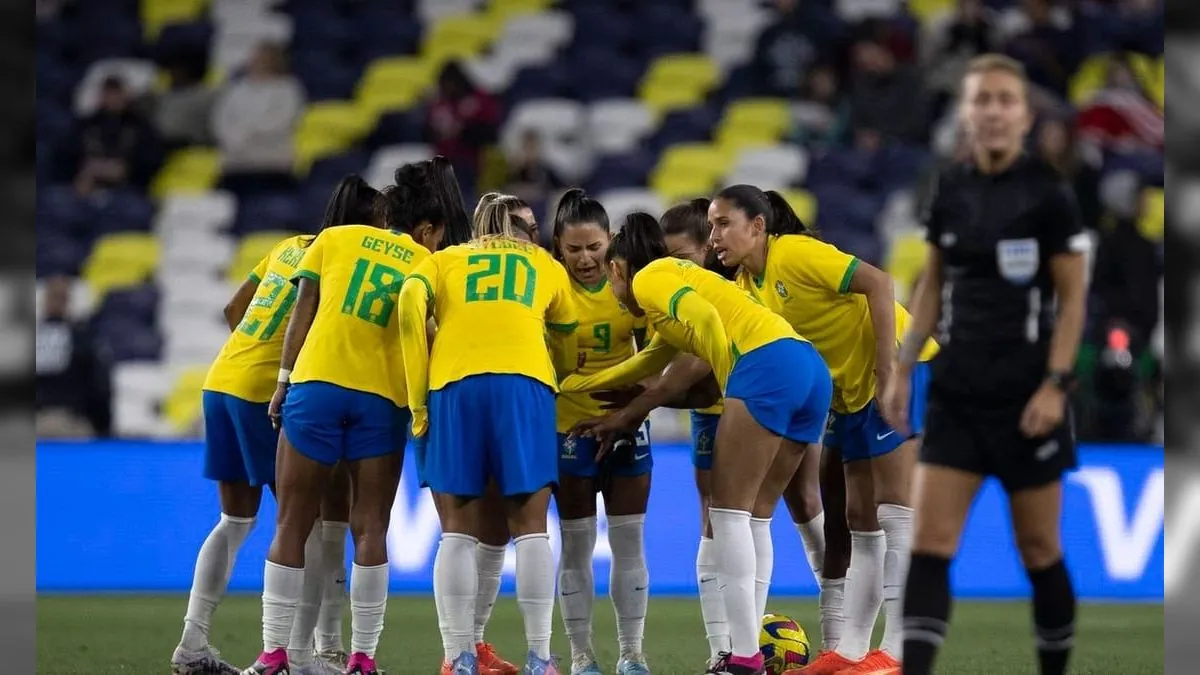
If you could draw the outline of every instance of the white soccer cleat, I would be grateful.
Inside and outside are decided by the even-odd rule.
[[[316,659],[308,663],[295,667],[292,672],[292,675],[343,675],[345,671],[344,666],[339,666],[332,662],[321,659]]]
[[[219,652],[209,645],[200,650],[187,650],[180,646],[174,651],[171,661],[171,671],[173,675],[240,675],[242,670],[222,660]]]

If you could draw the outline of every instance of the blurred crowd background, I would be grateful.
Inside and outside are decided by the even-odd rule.
[[[1078,433],[1086,440],[1162,442],[1164,395],[1164,12],[1159,0],[290,0],[38,0],[37,5],[37,401],[39,437],[187,437],[199,434],[200,382],[228,331],[220,311],[249,269],[282,235],[315,227],[335,181],[353,171],[382,188],[397,165],[439,153],[452,159],[469,199],[487,189],[504,189],[531,201],[547,236],[555,197],[567,185],[582,185],[605,203],[614,222],[633,209],[658,212],[678,201],[739,181],[779,190],[834,244],[892,272],[902,301],[923,267],[923,236],[915,215],[933,171],[962,155],[954,102],[958,78],[970,57],[990,50],[1011,54],[1029,68],[1038,122],[1028,150],[1057,167],[1074,188],[1095,242],[1089,324],[1079,364]],[[1172,200],[1200,200],[1200,185],[1190,186]],[[1200,232],[1200,216],[1180,221],[1186,232]],[[657,427],[676,434],[673,417]]]

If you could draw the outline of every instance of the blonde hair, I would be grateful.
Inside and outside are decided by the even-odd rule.
[[[500,238],[517,240],[529,238],[527,223],[515,212],[523,207],[519,199],[510,195],[503,195],[496,193],[487,193],[481,200],[475,211],[473,225],[473,238],[477,240]]]
[[[976,74],[982,74],[996,72],[1006,73],[1017,78],[1027,90],[1029,85],[1029,81],[1026,69],[1020,61],[1006,55],[997,53],[987,53],[972,58],[968,63],[964,77]]]

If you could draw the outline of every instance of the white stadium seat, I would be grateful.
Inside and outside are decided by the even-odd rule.
[[[167,376],[165,368],[158,363],[150,362],[127,362],[116,364],[113,373],[114,405],[113,422],[115,434],[121,437],[161,438],[169,434],[168,426],[159,413],[159,408],[169,391],[172,381]]]
[[[807,152],[799,145],[788,144],[771,147],[748,150],[741,153],[726,180],[728,184],[746,183],[756,185],[765,189],[781,189],[802,183],[807,174],[809,159]]]
[[[78,116],[87,116],[96,110],[99,102],[100,87],[104,79],[110,76],[118,76],[135,99],[151,93],[158,73],[153,62],[139,59],[103,59],[92,64],[75,90],[74,110]]]
[[[574,33],[573,19],[568,13],[557,11],[550,11],[514,17],[507,22],[500,39],[501,42],[545,43],[557,48],[569,42]]]
[[[625,216],[636,211],[644,211],[656,217],[661,216],[665,209],[661,199],[655,192],[642,188],[623,188],[605,192],[596,198],[605,206],[614,231],[619,228]]]
[[[586,137],[586,124],[585,107],[579,102],[563,99],[540,99],[523,103],[514,110],[501,134],[502,145],[509,156],[519,149],[523,133],[531,128],[539,133],[546,162],[565,180],[574,181],[586,176],[591,167],[591,156]]]
[[[364,178],[371,185],[377,189],[381,189],[392,184],[395,170],[402,165],[427,160],[433,157],[433,151],[430,146],[422,144],[403,144],[380,148],[374,153]]]
[[[482,7],[484,0],[419,0],[416,11],[423,24],[436,23],[440,18],[474,12]]]
[[[177,229],[184,230],[202,229],[212,231],[225,229],[231,224],[236,214],[238,200],[231,194],[222,190],[198,195],[183,195],[171,196],[164,200],[155,220],[155,228],[160,234]]]
[[[168,274],[179,275],[185,272],[201,272],[216,276],[228,267],[234,256],[236,245],[231,237],[201,230],[191,232],[179,231],[160,237],[161,244],[159,264],[159,268]]]
[[[622,154],[635,150],[644,138],[653,131],[656,121],[653,112],[637,99],[610,99],[593,102],[587,112],[587,124],[592,150],[599,155]]]
[[[290,44],[294,29],[292,17],[280,13],[248,14],[237,21],[218,24],[213,38],[212,53],[212,65],[221,72],[229,73],[244,66],[253,51],[264,41],[284,45]]]
[[[836,13],[849,24],[853,25],[869,19],[886,19],[898,16],[905,4],[903,0],[837,0],[835,6]]]
[[[752,58],[758,37],[764,28],[771,23],[771,15],[756,8],[742,8],[735,13],[710,18],[706,21],[702,49],[726,71],[734,67],[745,64]]]
[[[197,366],[210,364],[216,356],[229,333],[228,328],[218,317],[189,315],[172,317],[171,323],[161,322],[164,335],[164,345],[163,364],[170,366]]]

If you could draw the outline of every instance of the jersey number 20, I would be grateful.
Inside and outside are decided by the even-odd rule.
[[[298,289],[282,276],[274,272],[268,272],[261,283],[261,287],[268,290],[266,295],[256,296],[252,301],[249,309],[236,329],[243,333],[262,341],[268,341],[274,336],[289,313],[296,299]],[[262,315],[252,316],[254,309],[264,309],[271,312],[269,320],[264,323]]]
[[[386,327],[395,310],[396,300],[405,274],[387,265],[360,258],[356,263],[341,309],[343,314],[351,315],[379,326]],[[369,287],[364,289],[364,281]]]
[[[501,299],[518,303],[527,307],[532,307],[536,285],[537,271],[524,255],[512,253],[503,254],[491,253],[470,255],[467,260],[470,271],[466,278],[466,302],[494,301]],[[524,282],[518,292],[518,281]],[[524,280],[519,279],[523,270]]]

